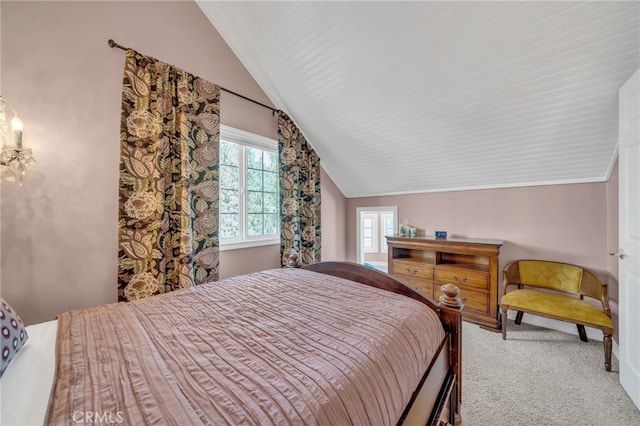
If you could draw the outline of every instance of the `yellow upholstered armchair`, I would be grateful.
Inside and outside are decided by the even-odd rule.
[[[503,339],[506,339],[507,323],[507,310],[517,310],[516,324],[520,324],[524,312],[569,322],[577,324],[579,336],[582,341],[588,342],[584,326],[596,327],[603,331],[604,337],[605,369],[611,372],[611,360],[613,325],[608,301],[607,286],[594,272],[582,267],[565,263],[539,260],[515,260],[506,265],[503,270],[503,295],[501,300],[502,328]],[[584,299],[585,297],[593,299],[594,304]]]

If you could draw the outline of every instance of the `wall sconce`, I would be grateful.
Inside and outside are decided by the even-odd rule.
[[[0,174],[6,181],[13,182],[17,181],[21,186],[23,182],[23,178],[26,173],[26,166],[33,164],[35,160],[32,155],[32,150],[24,148],[22,142],[23,128],[23,124],[15,111],[13,119],[11,121],[11,125],[13,136],[13,144],[10,144],[7,132],[7,124],[5,110],[5,102],[0,94],[0,136],[3,144],[0,153]]]

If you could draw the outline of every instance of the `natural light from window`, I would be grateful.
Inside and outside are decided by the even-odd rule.
[[[222,250],[279,243],[279,195],[277,141],[224,126],[221,130],[220,153],[220,238]]]

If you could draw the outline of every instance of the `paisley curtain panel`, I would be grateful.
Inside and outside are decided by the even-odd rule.
[[[280,160],[279,168],[281,211],[281,264],[285,265],[290,254],[295,253],[299,256],[298,262],[301,266],[321,261],[321,227],[320,160],[318,156],[294,123],[285,113],[278,111],[278,145]]]
[[[184,71],[129,49],[126,55],[123,84],[120,140],[118,282],[118,299],[123,302],[216,280],[218,276],[218,162],[219,140],[219,87]]]

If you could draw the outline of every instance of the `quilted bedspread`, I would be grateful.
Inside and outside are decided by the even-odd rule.
[[[407,297],[335,277],[299,269],[275,269],[224,280],[135,301],[67,312],[59,316],[56,355],[56,372],[46,420],[47,424],[104,423],[135,425],[152,424],[207,425],[391,425],[396,423],[444,336],[444,331],[435,313],[426,306]]]

